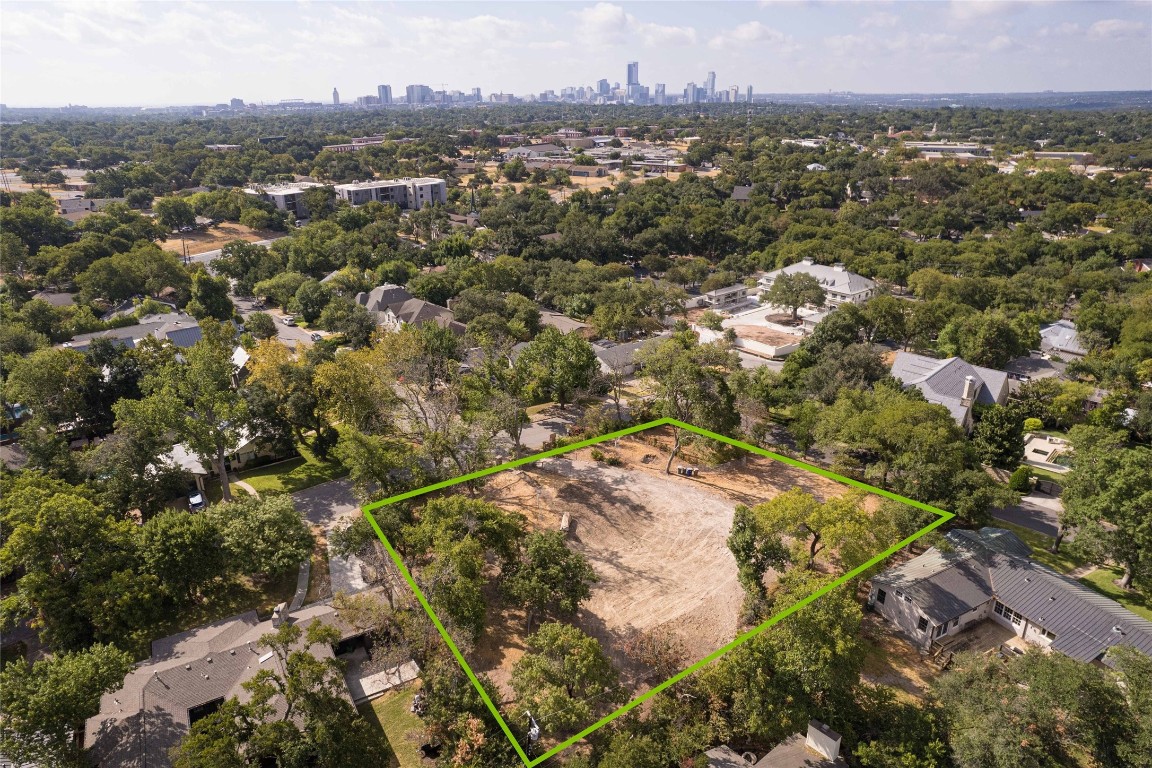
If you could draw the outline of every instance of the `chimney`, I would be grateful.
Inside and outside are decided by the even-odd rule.
[[[275,606],[272,616],[272,624],[273,628],[278,628],[282,625],[288,614],[287,607],[287,603],[281,602]]]
[[[970,404],[972,401],[974,390],[974,378],[970,375],[965,377],[964,390],[963,388],[962,401],[966,404]]]
[[[820,754],[828,761],[836,761],[839,755],[841,736],[825,724],[812,719],[809,723],[805,744],[807,748]]]

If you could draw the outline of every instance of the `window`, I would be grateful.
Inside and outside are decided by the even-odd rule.
[[[882,589],[878,589],[876,597],[877,602],[882,604],[885,603],[886,597],[886,592]]]
[[[1053,632],[1045,629],[1041,629],[1040,632],[1044,637],[1050,640],[1055,640],[1056,636]]]
[[[954,628],[958,626],[959,620],[958,618],[954,618],[952,622],[952,627]]]
[[[1003,611],[1004,607],[998,600],[994,606],[994,612],[999,615],[1003,615]]]
[[[926,631],[928,625],[928,621],[925,617],[920,617],[917,626],[918,631],[922,632]]]
[[[935,627],[934,633],[934,637],[939,637],[944,634],[947,630],[947,622]]]

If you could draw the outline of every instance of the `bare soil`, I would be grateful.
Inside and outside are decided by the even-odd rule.
[[[182,237],[188,248],[188,255],[195,255],[222,248],[227,243],[237,240],[253,242],[281,237],[284,233],[255,229],[233,222],[224,222],[204,230],[199,230],[181,235],[170,234],[169,239],[160,244],[162,249],[179,254],[183,253]]]
[[[646,440],[628,437],[595,448],[622,461],[618,468],[591,460],[590,448],[496,475],[484,489],[485,498],[524,517],[531,530],[556,530],[568,514],[570,547],[586,556],[599,578],[576,618],[577,626],[602,642],[630,689],[638,691],[658,681],[624,655],[623,644],[634,633],[663,628],[684,644],[686,667],[733,640],[739,630],[743,592],[737,580],[737,565],[726,543],[736,504],[759,504],[793,487],[801,487],[822,500],[844,493],[844,488],[832,481],[754,454],[711,469],[693,478],[663,472],[673,437],[668,429],[645,432]],[[491,609],[486,630],[468,659],[476,672],[488,674],[508,699],[511,668],[524,652],[525,615],[517,609]],[[490,605],[500,604],[493,593]]]

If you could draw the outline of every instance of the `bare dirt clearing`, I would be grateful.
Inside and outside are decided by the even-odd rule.
[[[219,249],[228,243],[237,240],[253,242],[281,237],[285,234],[266,230],[258,230],[233,222],[225,222],[207,229],[186,233],[182,236],[187,245],[189,256]],[[163,249],[179,254],[184,253],[180,234],[170,234],[167,240],[160,244]]]
[[[679,639],[687,653],[685,667],[733,640],[739,630],[743,592],[738,582],[736,562],[726,544],[736,504],[758,504],[799,486],[822,500],[845,493],[840,484],[770,459],[749,454],[691,478],[663,472],[672,440],[671,430],[662,429],[596,446],[595,450],[622,461],[618,468],[593,460],[588,448],[495,475],[483,492],[486,499],[523,516],[531,530],[557,530],[568,515],[570,547],[586,556],[599,577],[575,621],[585,631],[602,642],[630,688],[640,690],[656,680],[645,680],[646,671],[627,659],[622,646],[633,633],[663,628]],[[469,659],[476,672],[488,674],[508,698],[511,666],[524,654],[524,612],[508,608],[490,610],[487,628]]]

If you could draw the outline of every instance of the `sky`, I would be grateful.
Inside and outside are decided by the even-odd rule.
[[[600,78],[623,83],[628,60],[639,61],[642,84],[666,83],[670,95],[716,71],[717,88],[753,86],[756,93],[806,93],[834,91],[865,93],[936,93],[1116,90],[1152,90],[1152,1],[954,0],[819,2],[812,0],[769,0],[762,2],[320,2],[95,2],[5,2],[0,5],[0,101],[10,106],[215,104],[235,97],[258,103],[293,98],[328,102],[335,86],[346,103],[387,83],[399,95],[408,84],[522,94],[597,83]]]

